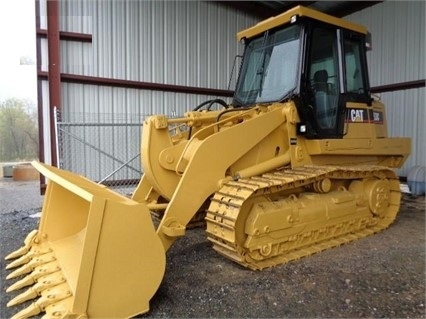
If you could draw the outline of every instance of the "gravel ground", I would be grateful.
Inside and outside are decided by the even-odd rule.
[[[425,196],[415,197],[404,195],[402,207],[395,223],[387,230],[376,235],[281,266],[261,271],[251,271],[223,258],[211,249],[202,229],[189,230],[187,236],[177,241],[167,254],[167,270],[160,288],[152,299],[150,312],[140,317],[175,318],[200,318],[205,317],[228,318],[303,318],[322,317],[345,318],[363,317],[374,318],[425,318]],[[3,256],[21,245],[23,239],[29,231],[37,227],[38,219],[29,217],[39,211],[42,197],[38,195],[38,183],[16,183],[2,180],[0,184],[0,212],[1,283],[0,318],[8,318],[28,304],[7,309],[5,305],[14,294],[5,294],[5,277],[7,273]]]
[[[39,185],[39,181],[16,182],[11,178],[0,178],[0,214],[8,213],[15,211],[20,211],[32,209],[41,209],[42,204],[44,196],[40,195]]]

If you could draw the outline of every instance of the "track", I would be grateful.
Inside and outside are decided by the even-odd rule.
[[[213,244],[213,248],[221,254],[246,267],[253,269],[261,269],[274,266],[307,256],[373,234],[386,228],[393,222],[399,209],[400,199],[399,181],[392,170],[376,166],[343,167],[339,166],[306,166],[294,169],[284,169],[259,176],[227,182],[213,197],[206,216],[208,238]]]

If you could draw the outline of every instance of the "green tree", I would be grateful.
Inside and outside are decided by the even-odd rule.
[[[34,105],[28,101],[14,98],[10,98],[1,103],[0,104],[0,161],[28,160],[37,158],[38,148],[37,114]]]

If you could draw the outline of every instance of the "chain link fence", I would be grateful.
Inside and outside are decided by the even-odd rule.
[[[128,114],[86,113],[78,113],[62,114],[56,109],[56,127],[58,163],[60,168],[71,171],[112,188],[116,191],[128,196],[133,192],[142,175],[140,152],[142,121],[146,114],[140,117],[132,117]]]

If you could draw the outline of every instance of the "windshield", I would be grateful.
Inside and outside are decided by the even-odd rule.
[[[290,92],[295,89],[297,82],[297,74],[299,61],[300,41],[300,26],[295,25],[285,29],[273,32],[268,31],[264,33],[263,37],[257,38],[249,42],[246,48],[240,75],[234,97],[235,104],[240,105],[248,105],[263,102],[271,102],[278,101],[285,97]]]

